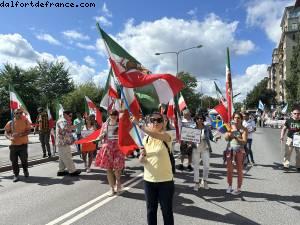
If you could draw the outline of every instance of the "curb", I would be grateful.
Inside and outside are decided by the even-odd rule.
[[[57,155],[50,158],[45,158],[37,159],[29,161],[28,160],[28,165],[29,167],[32,166],[48,162],[52,161],[56,161],[60,158],[57,156]],[[10,165],[11,164],[7,165],[0,167],[0,173],[2,172],[6,172],[12,170],[12,166]],[[72,152],[72,156],[75,156],[80,154],[77,152]],[[21,164],[19,164],[20,168],[22,168]]]

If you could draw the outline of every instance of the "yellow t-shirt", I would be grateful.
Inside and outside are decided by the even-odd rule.
[[[144,165],[144,180],[151,182],[162,182],[169,181],[173,180],[173,177],[172,168],[169,156],[168,150],[164,144],[163,141],[153,138],[149,136],[146,144],[147,135],[143,141],[146,153],[146,157],[147,161]],[[171,142],[167,142],[168,145],[170,149]]]

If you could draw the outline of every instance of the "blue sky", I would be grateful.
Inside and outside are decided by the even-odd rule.
[[[85,0],[80,1],[76,0],[75,3],[86,2],[96,3],[96,8],[0,8],[0,20],[2,21],[0,29],[0,69],[4,62],[16,64],[24,68],[34,66],[37,60],[45,59],[51,61],[62,60],[66,63],[75,82],[79,84],[93,79],[99,86],[104,86],[108,70],[108,66],[106,54],[95,24],[97,20],[103,29],[115,39],[146,67],[155,72],[164,72],[176,73],[176,55],[168,55],[154,56],[155,52],[175,51],[202,44],[203,48],[190,50],[179,55],[179,71],[183,70],[197,76],[202,86],[197,87],[207,94],[215,96],[213,84],[209,79],[217,79],[220,86],[224,90],[225,70],[225,54],[227,45],[231,50],[231,63],[233,78],[233,87],[236,92],[241,92],[240,101],[244,98],[247,92],[251,90],[253,86],[267,75],[267,67],[270,63],[273,48],[277,46],[281,33],[279,23],[285,6],[294,5],[295,0],[217,0],[203,1],[195,0],[177,1],[155,0],[150,1],[136,0],[127,1],[113,0],[107,1]]]

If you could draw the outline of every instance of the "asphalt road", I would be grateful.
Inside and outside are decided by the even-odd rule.
[[[174,208],[175,224],[187,224],[191,225],[202,224],[292,224],[299,224],[300,218],[300,175],[293,166],[289,172],[283,171],[281,166],[282,156],[279,139],[279,130],[266,128],[258,130],[254,136],[253,150],[257,166],[249,167],[245,171],[245,176],[242,196],[236,196],[225,194],[226,185],[226,172],[222,162],[222,152],[225,146],[223,141],[213,146],[213,153],[211,159],[211,168],[209,178],[210,190],[200,189],[197,193],[192,188],[193,173],[185,172],[176,174],[176,190],[174,198]],[[124,184],[124,191],[121,195],[109,198],[105,195],[109,189],[106,179],[105,171],[94,167],[90,174],[83,172],[79,178],[69,177],[56,177],[58,163],[53,161],[30,168],[30,177],[25,180],[22,176],[20,182],[12,183],[11,171],[0,174],[0,224],[6,225],[15,224],[67,224],[90,225],[94,224],[105,225],[135,225],[146,224],[146,211],[141,174],[143,169],[136,159],[128,159],[127,163],[126,175],[122,177]],[[74,158],[78,168],[84,169],[81,160],[78,156]],[[163,224],[160,209],[158,209],[158,224]]]

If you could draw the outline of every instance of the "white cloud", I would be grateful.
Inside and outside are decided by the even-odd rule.
[[[280,25],[281,19],[283,15],[284,9],[285,7],[294,5],[295,0],[254,0],[247,4],[247,24],[251,26],[257,26],[264,30],[269,39],[275,43],[279,42],[281,34],[281,29]]]
[[[76,43],[76,46],[83,49],[88,50],[95,50],[96,48],[96,47],[92,45],[88,45],[80,43]]]
[[[84,61],[90,65],[91,66],[95,66],[96,64],[96,63],[95,59],[90,56],[86,56],[84,59]]]
[[[45,41],[49,43],[49,44],[56,45],[61,45],[61,43],[59,41],[49,34],[38,34],[40,35],[36,35],[36,37],[37,39]]]
[[[19,66],[25,69],[35,66],[37,61],[46,60],[51,62],[54,61],[63,61],[66,67],[69,71],[75,83],[82,83],[87,81],[94,80],[95,75],[99,81],[99,74],[92,68],[88,66],[83,64],[79,64],[78,62],[69,60],[66,56],[55,56],[49,53],[43,52],[37,52],[26,39],[19,34],[0,34],[0,60],[3,64],[1,66],[5,63],[10,63],[10,64]]]
[[[104,15],[108,17],[112,17],[112,13],[108,10],[106,3],[104,2],[102,6],[102,11]]]
[[[102,25],[105,26],[112,26],[112,22],[107,19],[106,17],[102,16],[98,16],[93,18]]]
[[[81,33],[74,30],[66,30],[68,31],[63,31],[62,33],[64,36],[65,37],[68,39],[75,40],[88,40],[91,38],[87,35],[85,35]]]
[[[210,14],[202,21],[193,20],[189,21],[181,19],[169,18],[162,18],[158,20],[150,22],[143,22],[137,25],[134,24],[133,18],[127,22],[123,31],[112,37],[134,57],[140,61],[144,66],[155,72],[165,72],[176,73],[176,54],[168,54],[156,56],[155,52],[163,52],[176,51],[188,48],[202,44],[204,48],[194,49],[184,52],[179,55],[179,71],[183,71],[188,72],[196,76],[200,79],[223,76],[225,70],[224,68],[226,56],[226,47],[229,46],[233,54],[247,54],[251,52],[255,49],[254,43],[250,40],[241,40],[236,38],[235,35],[238,25],[237,21],[228,22],[222,21],[219,17],[214,14]],[[104,53],[105,49],[99,40],[96,45],[99,52]]]
[[[195,8],[190,10],[186,13],[189,15],[193,17],[194,19],[196,17],[198,10],[199,9]]]
[[[268,65],[264,64],[259,64],[261,65],[253,65],[248,67],[245,72],[246,73],[241,76],[234,76],[232,79],[234,94],[241,93],[238,97],[237,95],[237,101],[240,101],[245,99],[248,92],[252,91],[255,85],[263,79],[268,76],[268,72],[267,71]]]

